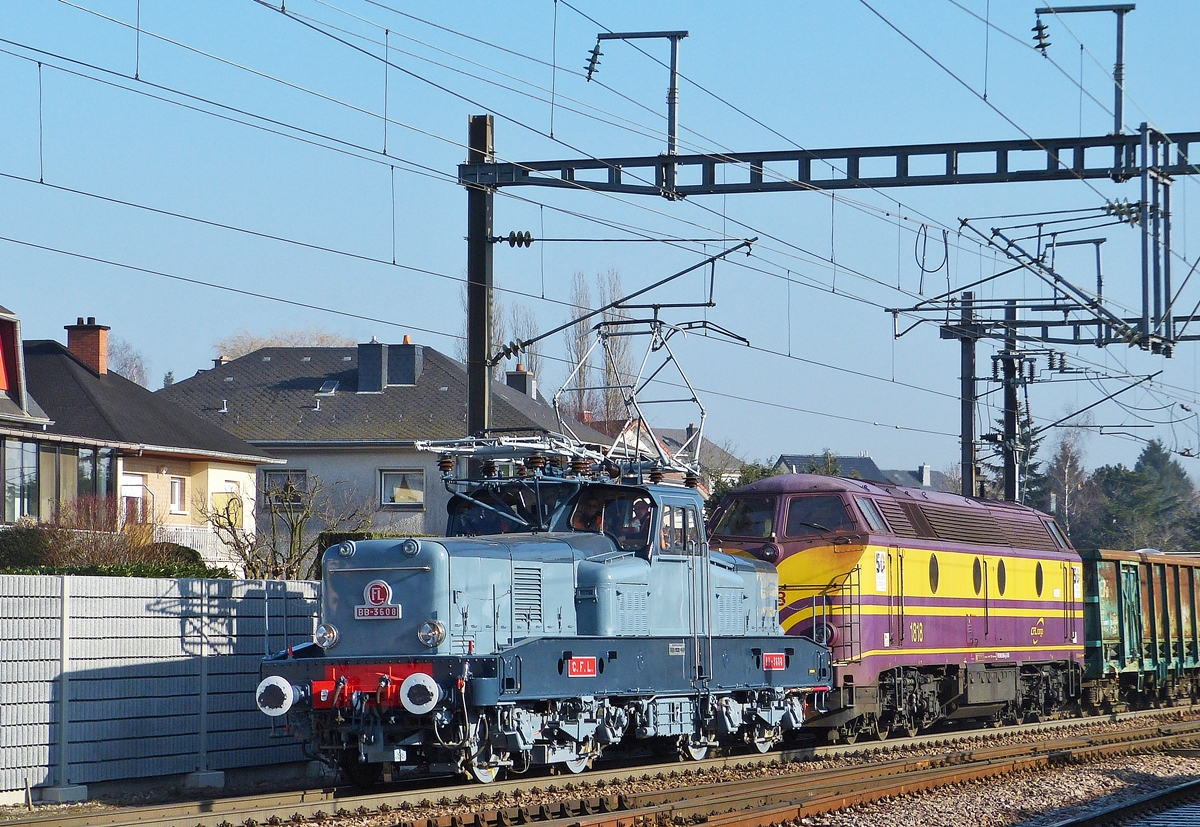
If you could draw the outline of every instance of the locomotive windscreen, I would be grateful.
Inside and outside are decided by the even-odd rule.
[[[774,521],[776,502],[775,497],[739,497],[732,500],[725,509],[712,534],[720,535],[769,539],[775,530]]]

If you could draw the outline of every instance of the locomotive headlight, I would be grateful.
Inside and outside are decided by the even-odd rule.
[[[338,545],[337,549],[339,554],[344,557],[352,557],[355,551],[355,545],[353,541],[347,540]]]
[[[339,634],[337,628],[331,624],[323,623],[317,626],[314,637],[315,642],[323,649],[327,650],[335,646],[339,638]]]
[[[421,643],[431,648],[435,648],[441,644],[445,639],[446,633],[444,625],[440,622],[436,620],[426,620],[418,629],[417,636]]]
[[[255,693],[256,703],[261,712],[271,717],[280,717],[287,713],[293,705],[297,696],[296,688],[285,679],[276,675],[265,678],[259,685]]]
[[[406,556],[412,557],[417,555],[420,547],[418,541],[412,538],[407,538],[400,545],[401,552]]]

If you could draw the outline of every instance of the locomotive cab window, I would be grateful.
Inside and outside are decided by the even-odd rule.
[[[770,538],[774,532],[774,528],[776,501],[775,497],[737,497],[727,506],[712,534],[720,535],[766,539]]]
[[[603,533],[615,542],[620,549],[627,551],[645,551],[649,546],[653,521],[654,503],[648,492],[626,487],[598,488],[586,490],[576,502],[570,521],[571,529],[582,531]]]
[[[823,495],[813,496],[794,497],[789,503],[785,533],[789,537],[800,537],[844,531],[856,530],[856,526],[840,497]]]
[[[700,534],[698,516],[694,507],[668,504],[663,507],[662,525],[660,535],[660,546],[664,554],[679,555],[689,555],[697,553]]]

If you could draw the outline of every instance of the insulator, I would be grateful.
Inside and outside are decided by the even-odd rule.
[[[599,59],[602,55],[600,48],[600,43],[598,40],[590,55],[589,62],[585,67],[587,75],[586,80],[590,82],[600,63]]]
[[[1034,27],[1030,30],[1034,32],[1033,40],[1036,48],[1041,51],[1044,57],[1046,57],[1046,51],[1051,44],[1048,38],[1048,26],[1038,17]]]
[[[571,471],[574,475],[579,476],[586,475],[586,471],[588,470],[589,464],[586,460],[576,458],[571,460]]]
[[[692,488],[698,487],[700,479],[694,472],[689,471],[686,475],[684,480],[685,486]]]
[[[652,468],[650,475],[650,479],[653,484],[661,483],[664,477],[664,474],[661,468],[656,466],[657,467]]]
[[[546,465],[546,459],[543,455],[537,454],[531,454],[524,461],[526,467],[535,471],[542,468]]]
[[[497,464],[492,460],[485,460],[482,466],[482,473],[484,477],[495,477],[497,474]]]
[[[455,464],[455,459],[450,454],[443,454],[439,456],[438,463],[439,471],[444,475],[449,474],[454,470]]]
[[[992,379],[998,381],[999,379],[999,373],[1000,361],[998,357],[993,357],[992,362]]]

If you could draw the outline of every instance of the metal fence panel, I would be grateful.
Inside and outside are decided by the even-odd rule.
[[[310,640],[318,605],[318,583],[305,582],[119,578],[0,575],[0,792],[21,790],[28,779],[34,786],[54,786],[253,766],[304,759],[299,745],[255,709],[253,695],[263,654]]]

